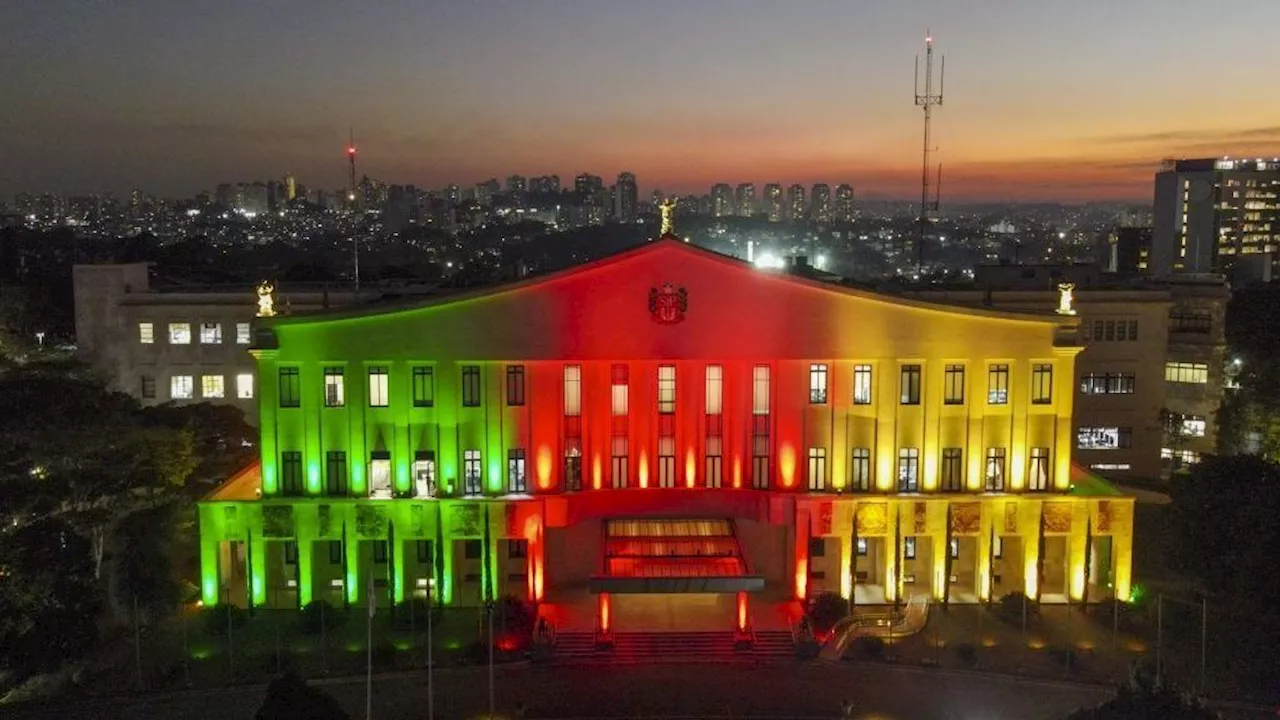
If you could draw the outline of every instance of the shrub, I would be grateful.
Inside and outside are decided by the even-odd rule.
[[[1126,603],[1113,597],[1107,598],[1089,608],[1089,616],[1098,624],[1109,629],[1115,624],[1119,630],[1129,633],[1141,633],[1149,622],[1150,618],[1146,607],[1138,603]]]
[[[1039,603],[1033,599],[1028,598],[1021,592],[1015,591],[1001,597],[993,611],[996,616],[1003,621],[1012,624],[1021,623],[1024,605],[1027,619],[1031,620],[1039,615]]]
[[[203,610],[205,630],[209,635],[218,636],[226,636],[229,626],[233,629],[242,627],[247,621],[248,615],[246,610],[237,606],[229,604],[218,604]]]
[[[1049,650],[1049,656],[1065,668],[1074,669],[1078,668],[1079,664],[1079,655],[1075,649],[1070,647],[1056,647]]]
[[[420,629],[425,627],[427,623],[428,603],[425,598],[415,597],[395,605],[393,616],[393,627],[399,630],[407,630],[412,627]],[[433,621],[439,622],[442,616],[443,609],[438,605],[431,609]]]
[[[322,628],[321,624],[323,619],[323,630],[331,632],[341,627],[345,623],[347,616],[345,609],[335,608],[323,600],[315,600],[303,607],[298,616],[298,625],[300,632],[306,635],[320,635]]]
[[[958,658],[964,663],[968,665],[973,665],[976,661],[977,652],[975,644],[969,643],[962,643],[955,646],[955,651]]]
[[[873,660],[883,659],[885,652],[885,644],[884,640],[878,637],[870,636],[859,636],[854,639],[850,647],[850,654],[855,658],[859,658]]]
[[[849,605],[847,600],[837,593],[831,592],[824,592],[818,594],[811,599],[808,610],[808,617],[813,630],[820,635],[824,635],[832,630],[837,623],[849,615]]]

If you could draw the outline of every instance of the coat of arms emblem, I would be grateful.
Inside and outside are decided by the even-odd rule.
[[[683,287],[677,288],[670,283],[666,283],[660,288],[651,288],[649,295],[649,311],[656,322],[663,324],[673,324],[681,322],[684,318],[688,303],[687,296],[687,290]]]

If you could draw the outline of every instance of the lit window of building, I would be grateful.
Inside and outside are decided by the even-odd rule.
[[[341,407],[345,405],[344,372],[342,368],[330,367],[324,370],[325,407]]]
[[[169,333],[169,343],[175,345],[185,345],[191,343],[191,327],[190,323],[170,323],[168,327]]]
[[[139,334],[139,342],[142,344],[154,344],[154,325],[150,322],[142,322],[138,324]]]
[[[220,323],[208,322],[200,324],[200,340],[201,344],[220,344],[222,341],[222,329]]]
[[[1170,361],[1165,364],[1165,379],[1169,382],[1195,384],[1203,384],[1208,382],[1208,365],[1203,363],[1183,362]]]
[[[170,399],[190,399],[194,397],[194,380],[193,376],[187,375],[177,375],[171,376],[170,395]]]
[[[237,396],[238,399],[252,399],[254,396],[254,375],[251,373],[241,373],[236,376]]]
[[[251,344],[251,328],[250,323],[244,322],[238,322],[236,325],[236,343],[244,345]]]
[[[203,375],[201,379],[201,394],[202,398],[217,399],[225,398],[225,379],[223,375]]]
[[[809,371],[809,402],[812,404],[825,404],[827,401],[827,377],[828,373],[826,364],[811,364]]]
[[[371,367],[368,372],[369,394],[369,407],[387,407],[389,403],[389,386],[388,367]]]

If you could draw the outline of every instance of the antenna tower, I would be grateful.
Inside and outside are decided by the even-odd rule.
[[[354,142],[354,136],[353,129],[349,128],[349,142],[346,150],[349,166],[349,184],[347,200],[349,209],[353,212],[358,209],[357,198],[356,165],[357,148]],[[353,273],[355,290],[358,294],[360,287],[359,262],[359,231],[357,227],[353,232],[352,240],[353,246]]]
[[[921,203],[917,244],[917,265],[919,273],[923,273],[924,257],[924,246],[929,214],[938,211],[940,196],[936,195],[931,204],[929,196],[930,154],[932,150],[931,132],[932,108],[943,105],[943,89],[945,74],[945,56],[941,57],[938,85],[936,94],[933,85],[933,41],[931,33],[927,31],[926,41],[925,64],[923,75],[923,93],[921,93],[921,79],[920,56],[916,55],[915,70],[915,105],[923,109],[924,116]],[[940,192],[941,174],[941,166],[938,167],[938,192]]]

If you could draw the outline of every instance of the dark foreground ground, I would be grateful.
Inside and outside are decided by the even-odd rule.
[[[1080,707],[1098,704],[1110,694],[1108,688],[894,666],[779,663],[770,665],[706,665],[700,664],[588,667],[508,667],[496,669],[496,706],[499,714],[511,716],[518,702],[526,705],[528,718],[721,717],[839,717],[842,699],[855,702],[855,717],[879,720],[992,720],[1002,718],[1022,720],[1055,720]],[[261,686],[0,710],[0,716],[17,718],[174,719],[252,718],[265,692]],[[488,711],[487,668],[446,669],[436,673],[435,712],[436,718],[470,718]],[[415,672],[374,678],[374,718],[427,718],[426,674]],[[323,687],[345,707],[353,719],[365,717],[365,685],[362,679],[324,682]],[[1242,714],[1240,718],[1271,716]]]

